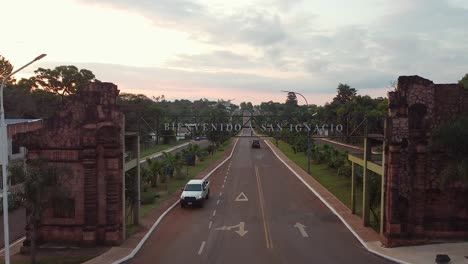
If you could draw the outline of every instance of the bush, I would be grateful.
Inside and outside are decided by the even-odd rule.
[[[144,205],[150,204],[154,203],[155,199],[155,194],[153,192],[149,191],[150,192],[142,192],[141,195],[141,204]]]
[[[8,207],[9,211],[12,211],[17,209],[21,207],[23,202],[21,196],[18,194],[14,193],[10,193],[8,196]],[[0,198],[0,212],[4,213],[3,212],[3,198]]]

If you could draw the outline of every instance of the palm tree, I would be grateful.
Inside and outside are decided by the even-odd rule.
[[[178,153],[174,155],[174,154],[167,152],[163,152],[163,157],[162,161],[163,167],[163,174],[166,176],[173,177],[174,175],[174,171],[179,176],[183,165],[182,156]]]
[[[150,178],[150,182],[152,187],[157,187],[158,182],[159,182],[162,169],[164,165],[163,162],[157,159],[153,159],[153,160],[148,158],[147,160],[148,168],[150,172],[151,177]]]
[[[185,158],[186,164],[189,165],[194,166],[196,163],[196,158],[200,158],[202,154],[202,152],[199,145],[195,144],[189,144],[186,149],[183,150],[183,154]]]

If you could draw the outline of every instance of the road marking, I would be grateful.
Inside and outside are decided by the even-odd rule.
[[[202,253],[206,242],[204,241],[203,241],[198,252],[198,255],[201,255]]]
[[[265,239],[267,248],[273,248],[273,244],[272,242],[271,235],[268,223],[265,216],[264,207],[263,192],[261,186],[261,182],[260,177],[257,166],[255,166],[255,170],[257,182],[258,191],[259,197],[259,201],[264,227]]]
[[[216,210],[214,210],[212,216],[214,217],[216,214]]]
[[[242,237],[246,235],[248,232],[249,231],[245,230],[245,222],[241,222],[237,225],[231,226],[223,226],[215,229],[213,230],[230,231],[231,229],[238,228],[240,228],[239,229],[235,231],[238,235]]]
[[[305,226],[302,224],[298,222],[293,226],[296,228],[298,228],[299,232],[301,233],[302,237],[308,237],[308,235],[306,231],[305,230]]]
[[[26,237],[24,236],[19,239],[15,241],[11,244],[10,243],[10,248],[11,248],[17,244],[22,242],[24,241]],[[4,252],[5,250],[5,248],[3,248],[0,250],[0,254]]]
[[[211,220],[209,223],[209,227],[207,228],[211,229],[213,222]]]
[[[223,183],[222,187],[223,189],[225,185]]]
[[[220,191],[219,196],[222,196],[222,192],[221,193]]]
[[[218,199],[216,204],[219,205],[220,201],[219,199]]]
[[[234,200],[237,201],[248,201],[248,199],[246,195],[242,192],[237,196],[238,197]]]

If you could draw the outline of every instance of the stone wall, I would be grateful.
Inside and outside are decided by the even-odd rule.
[[[431,81],[417,76],[401,76],[398,80],[397,91],[389,93],[389,113],[385,135],[387,146],[385,153],[385,222],[383,243],[388,247],[421,243],[430,241],[468,239],[468,190],[463,185],[446,190],[441,188],[439,173],[446,162],[443,155],[432,153],[429,149],[431,130],[442,123],[463,114],[468,114],[468,91],[457,84],[435,84]]]
[[[38,241],[43,242],[71,242],[84,245],[105,244],[119,244],[124,240],[123,227],[123,178],[124,118],[116,103],[119,91],[115,84],[96,82],[81,90],[77,94],[66,97],[62,107],[49,119],[45,121],[42,129],[23,135],[22,140],[28,150],[27,160],[40,158],[45,159],[48,163],[65,167],[69,175],[62,176],[60,184],[65,191],[67,197],[56,203],[51,201],[49,206],[45,209],[38,232]]]

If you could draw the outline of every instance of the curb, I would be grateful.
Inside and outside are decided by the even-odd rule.
[[[157,152],[144,157],[141,157],[140,160],[140,164],[141,164],[145,163],[147,159],[153,159],[163,155],[161,154],[164,152],[171,152],[173,151],[189,145],[192,142],[187,142],[179,145],[174,146],[170,148]]]
[[[322,202],[324,204],[338,217],[347,228],[356,238],[362,245],[366,250],[378,256],[396,263],[405,264],[412,264],[399,259],[397,259],[381,253],[370,248],[367,244],[351,227],[342,216],[338,214],[336,210],[313,188],[293,169],[282,159],[270,145],[271,143],[266,140],[263,140],[268,146],[276,157],[299,179],[308,189],[314,193],[314,195],[318,197]]]
[[[11,242],[10,245],[10,255],[12,255],[11,249],[18,244],[24,241],[26,237],[24,236],[21,237],[15,241]],[[4,246],[1,250],[0,248],[0,255],[3,256],[4,256],[3,254],[5,250]]]
[[[140,241],[136,247],[137,248],[134,248],[130,254],[120,259],[113,262],[111,263],[115,264],[118,264],[131,259],[136,255],[149,237],[155,229],[160,223],[163,219],[174,207],[178,205],[179,201],[177,201],[164,212],[156,221],[141,240]],[[230,155],[213,169],[202,179],[204,180],[208,178],[219,168],[231,158],[237,145],[238,141],[238,139],[237,139],[234,144],[233,148],[231,151]]]

